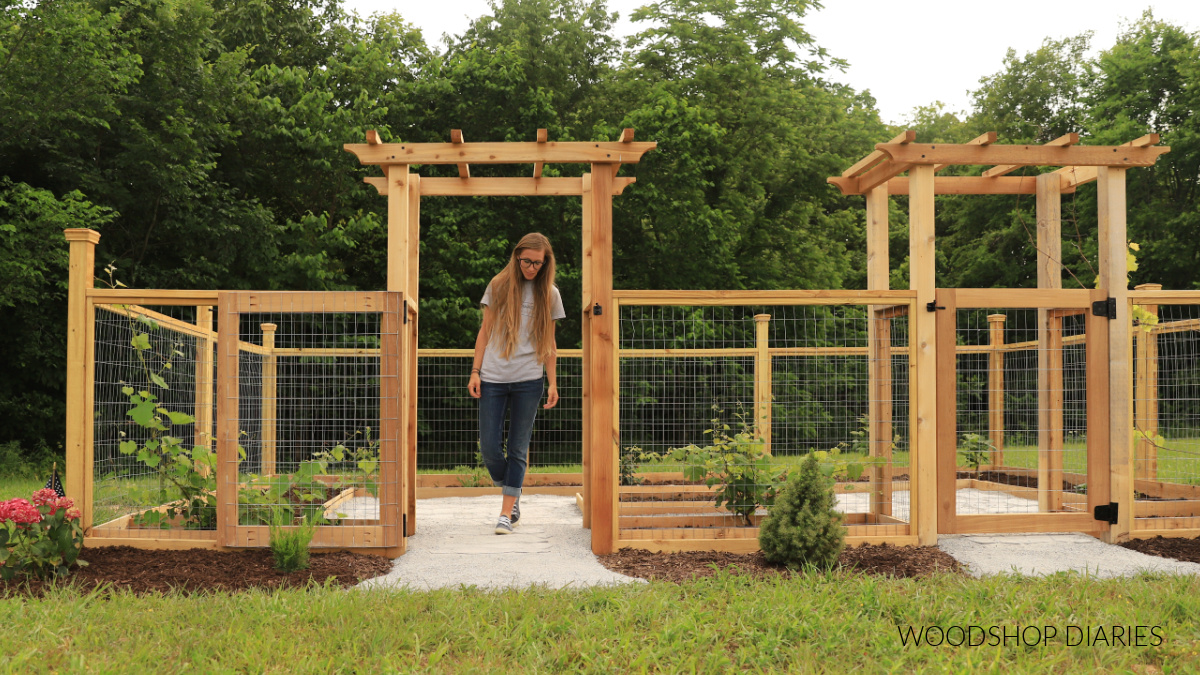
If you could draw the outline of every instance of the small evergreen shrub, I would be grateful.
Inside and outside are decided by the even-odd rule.
[[[282,572],[289,573],[308,568],[309,564],[309,545],[315,533],[316,525],[315,521],[305,520],[301,525],[287,528],[274,524],[270,527],[270,534],[269,545],[273,555],[275,569]]]
[[[835,564],[845,544],[846,528],[842,525],[843,515],[834,509],[836,502],[833,479],[822,474],[815,454],[808,454],[798,474],[793,475],[778,494],[768,516],[760,527],[759,542],[767,561],[796,569],[808,564],[821,569],[828,569]]]

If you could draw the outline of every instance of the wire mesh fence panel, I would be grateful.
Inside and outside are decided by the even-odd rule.
[[[465,487],[492,486],[479,454],[479,434],[478,401],[469,395],[467,388],[474,350],[418,350],[418,441],[417,454],[418,470],[425,472],[447,472],[460,474]],[[578,472],[582,471],[582,385],[581,358],[577,355],[566,356],[560,353],[557,359],[556,372],[559,401],[554,408],[546,409],[539,405],[529,448],[529,471]]]
[[[1200,528],[1200,370],[1200,305],[1190,304],[1142,305],[1149,316],[1157,315],[1157,323],[1150,319],[1137,322],[1133,329],[1134,398],[1133,459],[1136,529]]]
[[[624,539],[655,538],[665,529],[688,529],[694,537],[752,537],[789,474],[797,471],[807,455],[817,455],[823,472],[835,479],[837,507],[852,525],[899,525],[908,520],[907,318],[900,316],[875,324],[868,306],[779,305],[771,306],[659,306],[621,303],[619,322],[619,528]],[[887,414],[885,438],[870,442],[883,430],[881,414]],[[880,483],[886,467],[886,490]]]
[[[313,546],[384,547],[383,528],[399,528],[394,518],[399,501],[399,304],[393,295],[378,294],[370,309],[346,309],[343,294],[282,294],[263,298],[265,311],[226,312],[221,318],[238,323],[223,328],[222,337],[237,330],[236,385],[221,389],[236,400],[236,428],[236,456],[224,470],[237,481],[236,495],[223,494],[222,503],[237,507],[228,511],[235,533],[232,546],[265,546],[267,527],[315,527]],[[234,377],[222,371],[219,378]]]
[[[957,468],[956,513],[964,515],[1086,511],[1087,500],[1087,419],[1086,318],[1082,310],[994,309],[959,309],[957,315],[956,382]]]
[[[93,445],[93,522],[98,532],[114,536],[155,538],[165,528],[199,531],[215,529],[213,430],[213,344],[210,309],[184,306],[147,307],[99,304],[95,306]]]

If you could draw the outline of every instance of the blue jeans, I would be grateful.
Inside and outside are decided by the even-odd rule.
[[[510,496],[520,496],[528,463],[528,452],[534,422],[543,391],[543,382],[541,378],[522,382],[502,383],[481,382],[479,409],[481,454],[495,486],[502,487],[502,494]],[[507,443],[504,442],[503,435],[506,412],[510,416]]]

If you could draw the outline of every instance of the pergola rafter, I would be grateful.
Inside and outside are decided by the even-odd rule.
[[[876,144],[875,150],[838,176],[826,179],[846,195],[865,194],[882,185],[888,185],[888,194],[907,194],[909,178],[900,176],[915,166],[932,165],[935,173],[950,165],[994,165],[980,176],[936,176],[934,186],[935,194],[1031,194],[1035,193],[1033,177],[1011,177],[1005,175],[1024,166],[1051,166],[1064,167],[1055,172],[1061,176],[1061,192],[1070,193],[1079,185],[1096,179],[1099,167],[1129,168],[1153,166],[1160,155],[1170,151],[1170,147],[1158,146],[1159,135],[1151,134],[1118,146],[1080,146],[1077,133],[1067,134],[1044,145],[997,145],[995,132],[988,132],[965,144],[914,144],[915,132],[906,131],[886,143]]]

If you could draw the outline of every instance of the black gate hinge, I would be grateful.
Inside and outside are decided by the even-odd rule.
[[[1116,319],[1116,299],[1111,297],[1105,300],[1093,302],[1092,307],[1093,315],[1107,318],[1111,320]]]
[[[603,311],[601,306],[599,303],[595,303],[592,309],[593,315],[598,316],[602,315]]]
[[[1094,508],[1094,519],[1101,521],[1105,521],[1112,525],[1118,523],[1119,504],[1115,502],[1111,502],[1107,505],[1099,505]]]
[[[408,314],[407,307],[406,307],[402,309],[402,317],[403,315],[402,321],[403,325],[408,323]]]
[[[934,312],[937,310],[942,310],[946,309],[945,306],[940,306],[936,304],[936,301],[931,301],[926,304],[926,310],[929,312]]]

